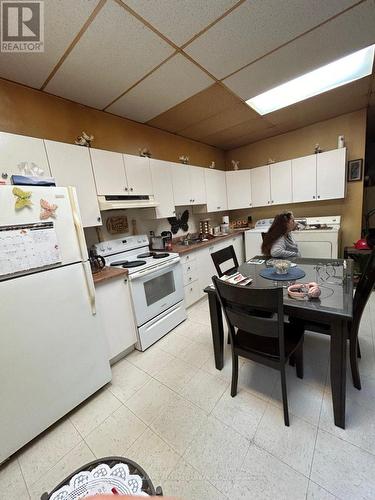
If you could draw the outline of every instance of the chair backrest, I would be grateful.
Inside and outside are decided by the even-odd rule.
[[[262,240],[263,243],[265,236],[267,233],[266,232],[262,232],[261,234]]]
[[[239,264],[233,247],[232,245],[224,248],[211,254],[212,259],[219,277],[223,276],[225,274],[231,274],[237,270]],[[224,272],[221,268],[223,264],[231,260],[234,265],[228,269],[227,268]]]
[[[351,333],[357,336],[362,315],[371,293],[374,287],[375,283],[375,249],[369,257],[367,263],[359,281],[357,285],[355,295],[353,301],[353,314],[352,329]]]
[[[233,285],[223,281],[214,276],[212,279],[227,322],[232,345],[235,345],[234,338],[237,329],[256,335],[264,337],[279,338],[280,354],[282,360],[284,357],[284,325],[283,302],[283,289],[280,287],[261,289],[253,288],[246,288],[239,285]]]

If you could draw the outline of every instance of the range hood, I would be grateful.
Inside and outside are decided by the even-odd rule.
[[[145,195],[108,195],[104,196],[98,196],[98,200],[99,206],[100,211],[121,209],[136,208],[146,208],[155,207],[159,205],[159,203],[156,203],[153,196]]]

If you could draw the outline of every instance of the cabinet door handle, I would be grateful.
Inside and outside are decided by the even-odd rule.
[[[271,200],[272,205],[274,202],[274,200]]]
[[[270,201],[268,199],[267,204],[270,204]]]
[[[130,189],[131,193],[133,190],[132,186]]]
[[[320,195],[318,195],[317,198],[320,199]]]
[[[315,199],[315,196],[313,196],[313,199]]]
[[[101,217],[97,217],[97,222],[101,222]]]
[[[189,256],[186,256],[186,260],[189,260]]]
[[[128,191],[128,187],[124,187],[124,190],[127,191]]]
[[[8,173],[7,172],[3,172],[1,175],[2,179],[7,179],[8,177]]]
[[[188,269],[189,272],[191,270],[190,266],[186,269]]]

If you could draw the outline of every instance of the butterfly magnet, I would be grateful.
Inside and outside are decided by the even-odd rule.
[[[170,223],[171,227],[171,231],[174,235],[175,234],[177,233],[179,229],[181,229],[186,232],[189,228],[188,224],[189,216],[189,212],[190,211],[186,210],[182,213],[181,217],[172,217],[168,218],[168,222]]]
[[[56,204],[51,204],[47,201],[43,199],[40,199],[40,203],[41,209],[40,218],[41,220],[45,220],[49,218],[55,218],[56,216],[55,212],[58,207]]]
[[[18,187],[14,187],[12,191],[16,198],[15,203],[15,208],[16,210],[20,210],[24,208],[25,207],[30,207],[32,204],[31,198],[32,194],[32,192],[28,191],[24,191],[20,188]]]

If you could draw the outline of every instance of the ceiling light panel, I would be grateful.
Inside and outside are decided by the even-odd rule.
[[[362,3],[308,33],[239,71],[223,81],[225,85],[240,97],[245,100],[252,96],[258,95],[279,85],[340,58],[355,51],[375,43],[374,33],[375,19],[375,4],[371,1]]]
[[[273,50],[342,11],[356,2],[352,0],[291,0],[286,1],[278,0],[247,0],[203,34],[196,39],[184,49],[190,56],[217,78],[223,78],[238,69]]]
[[[181,46],[236,4],[238,0],[150,0],[121,0],[141,16],[160,32],[177,45]]]
[[[106,106],[174,52],[173,48],[113,0],[106,3],[72,51],[46,87],[46,91],[100,109]]]
[[[267,114],[290,105],[320,94],[367,76],[372,73],[372,69],[375,45],[368,47],[333,62],[276,87],[255,97],[247,100],[246,103],[261,115]]]
[[[192,63],[184,56],[177,54],[110,106],[106,111],[141,122],[147,121],[213,84],[215,82],[209,76]]]

